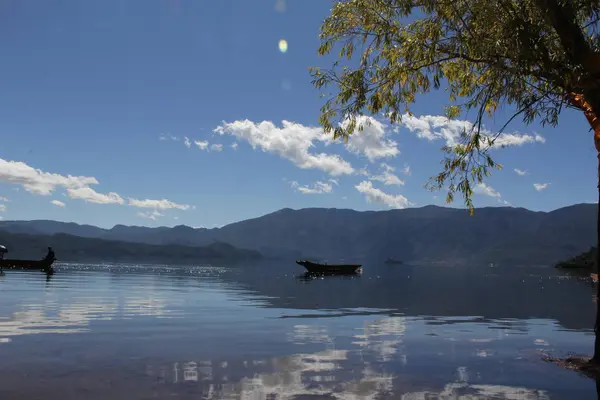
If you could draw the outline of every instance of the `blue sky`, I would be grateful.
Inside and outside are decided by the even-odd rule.
[[[317,120],[322,102],[307,70],[311,66],[327,66],[331,59],[317,56],[319,26],[330,10],[331,2],[314,0],[198,1],[171,0],[82,2],[78,1],[37,2],[12,0],[0,4],[2,52],[0,106],[0,197],[0,215],[5,219],[56,219],[109,227],[115,224],[217,226],[269,213],[281,208],[328,207],[379,210],[443,203],[444,193],[431,193],[422,186],[438,171],[443,154],[438,149],[453,137],[453,126],[440,122],[446,98],[443,93],[431,93],[413,107],[414,119],[397,127],[372,124],[368,133],[346,145],[329,141],[318,131]],[[591,133],[582,114],[567,111],[556,129],[514,122],[510,127],[509,147],[493,152],[505,170],[495,173],[475,197],[476,206],[512,205],[537,210],[551,210],[574,203],[591,202],[596,198],[596,160]],[[490,130],[503,124],[506,115],[500,114],[486,124]],[[282,53],[277,43],[286,39],[288,50]]]

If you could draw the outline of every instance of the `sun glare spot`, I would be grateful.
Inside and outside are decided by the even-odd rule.
[[[288,49],[288,44],[286,40],[284,39],[280,39],[278,45],[279,51],[282,53],[286,53]]]

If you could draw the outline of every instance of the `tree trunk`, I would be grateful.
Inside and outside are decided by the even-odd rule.
[[[592,89],[583,95],[569,94],[568,97],[571,103],[582,110],[591,127],[593,132],[594,144],[597,151],[598,163],[597,187],[598,191],[597,220],[596,218],[597,230],[595,261],[595,270],[600,278],[600,118],[596,117],[600,114],[600,90]],[[594,328],[595,335],[594,354],[591,361],[600,365],[600,281],[596,294],[596,318]]]
[[[583,77],[593,83],[598,81],[598,75],[600,71],[600,65],[599,58],[586,38],[584,30],[578,24],[575,17],[576,11],[571,2],[567,1],[562,2],[558,0],[536,0],[538,7],[543,11],[547,21],[555,30],[558,35],[561,44],[568,58],[573,64],[582,66],[584,71]],[[580,94],[570,93],[567,96],[572,103],[583,111],[594,133],[594,142],[598,156],[598,195],[597,226],[597,234],[595,260],[595,268],[600,278],[600,117],[600,91],[592,84]],[[591,361],[600,365],[600,282],[596,294],[596,320],[594,328],[595,336],[594,354]]]
[[[596,317],[594,329],[595,334],[594,353],[592,360],[595,364],[600,364],[600,294],[600,283],[599,281],[596,293]],[[599,175],[598,190],[597,229],[597,235],[595,257],[595,270],[600,280],[600,153],[598,153],[598,171]]]

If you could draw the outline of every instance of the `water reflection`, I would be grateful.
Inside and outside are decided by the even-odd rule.
[[[0,283],[0,352],[1,398],[112,398],[300,399],[305,398],[364,399],[394,398],[409,399],[530,399],[583,398],[595,393],[595,383],[541,361],[540,352],[578,352],[590,350],[592,342],[587,329],[588,316],[581,310],[579,296],[585,297],[590,310],[589,294],[573,281],[545,280],[541,291],[539,277],[530,277],[521,288],[510,287],[492,304],[480,304],[472,301],[493,286],[491,281],[446,276],[445,285],[456,283],[455,293],[415,269],[409,279],[397,269],[368,274],[358,279],[338,279],[334,277],[299,282],[291,271],[223,270],[202,268],[156,268],[154,273],[133,265],[124,268],[79,266],[55,274],[50,282],[36,274],[8,274]],[[553,310],[558,293],[569,295],[568,307]],[[110,382],[110,387],[93,386],[97,381]],[[95,389],[102,397],[92,397]],[[555,310],[555,318],[546,317]]]
[[[369,349],[377,354],[377,360],[385,362],[390,361],[397,352],[402,341],[402,337],[406,328],[406,322],[404,317],[391,317],[376,320],[372,322],[365,322],[365,326],[362,334],[353,335],[356,340],[352,343],[354,344]],[[403,363],[406,364],[407,360],[404,354]]]
[[[328,396],[323,398],[358,399],[375,399],[385,393],[391,393],[393,389],[393,375],[379,372],[367,367],[360,370],[358,379],[345,381],[339,377],[348,361],[349,351],[330,349],[313,353],[301,354],[273,358],[266,363],[261,362],[245,361],[237,364],[231,363],[216,364],[210,361],[173,363],[171,368],[149,365],[146,370],[147,376],[154,382],[158,377],[162,384],[171,384],[184,383],[192,381],[201,387],[197,388],[203,393],[203,398],[212,399],[292,399],[304,396]],[[244,375],[236,382],[229,382],[228,376],[240,375],[240,368]],[[205,368],[198,368],[199,363]]]
[[[230,273],[226,279],[233,281],[246,291],[268,299],[264,306],[287,309],[317,309],[337,310],[361,308],[387,310],[409,316],[421,316],[425,315],[453,318],[457,321],[439,319],[440,323],[460,323],[460,317],[481,316],[481,321],[506,319],[506,328],[516,328],[517,321],[531,318],[556,319],[564,329],[592,329],[594,317],[593,288],[587,278],[562,276],[553,268],[539,268],[509,267],[500,270],[481,267],[465,268],[420,266],[391,268],[385,265],[367,264],[360,277],[326,277],[316,278],[298,274],[298,270],[292,266],[276,265],[264,268],[270,270],[269,280],[258,268]],[[289,279],[294,275],[298,279]]]
[[[322,274],[306,272],[302,274],[296,275],[296,281],[303,283],[309,283],[314,280],[339,279],[351,280],[356,279],[360,279],[361,275],[360,273],[354,274],[342,274],[338,275],[330,274]]]
[[[115,299],[105,299],[100,302],[93,298],[85,298],[69,304],[63,304],[55,300],[49,300],[42,304],[22,304],[19,310],[6,317],[0,318],[0,337],[7,337],[21,335],[47,333],[68,333],[85,332],[89,330],[89,325],[92,320],[111,320],[117,317],[126,319],[141,316],[151,316],[159,318],[173,318],[181,316],[167,298],[142,298],[130,297],[119,300]]]
[[[321,343],[324,342],[332,342],[332,339],[329,335],[326,326],[312,325],[307,325],[304,324],[300,325],[294,325],[293,330],[288,336],[289,341],[295,344]]]
[[[515,387],[499,385],[488,385],[478,384],[470,385],[467,380],[463,378],[459,378],[457,382],[448,383],[439,391],[426,391],[405,393],[401,397],[402,400],[424,400],[433,399],[472,400],[495,399],[518,400],[549,400],[550,396],[546,391],[526,388],[522,387]],[[460,376],[461,369],[466,372],[466,367],[459,367],[458,372]]]
[[[106,284],[106,276],[89,276],[94,282],[85,282],[81,275],[71,271],[70,275],[60,275],[49,279],[39,274],[23,273],[12,273],[6,277],[5,284],[10,285],[2,289],[5,296],[3,304],[0,304],[0,338],[8,338],[14,336],[45,333],[69,333],[88,332],[91,321],[109,321],[116,318],[123,319],[148,316],[156,318],[178,318],[182,317],[182,301],[143,286],[149,282],[135,278],[127,280],[117,287]],[[41,280],[45,280],[45,291],[33,289]],[[11,292],[28,294],[21,302],[18,297],[11,296]],[[88,290],[77,289],[81,285]],[[130,290],[121,290],[126,286]],[[144,290],[136,290],[142,286]],[[8,309],[10,312],[1,312]]]
[[[361,369],[353,369],[350,375],[342,373],[350,370],[351,365],[350,352],[343,350],[325,350],[319,352],[272,358],[266,364],[247,361],[236,363],[218,363],[211,361],[199,361],[175,362],[169,366],[147,365],[146,370],[146,378],[161,385],[183,384],[189,387],[190,383],[206,399],[251,399],[255,400],[315,398],[348,399],[366,399],[397,398],[405,400],[451,399],[460,400],[504,399],[509,400],[547,400],[551,398],[546,390],[516,386],[476,383],[471,383],[470,372],[466,366],[457,367],[455,373],[456,379],[443,385],[440,389],[410,390],[415,384],[405,377],[378,370],[366,364]],[[243,375],[235,382],[231,382],[228,376],[234,376]]]

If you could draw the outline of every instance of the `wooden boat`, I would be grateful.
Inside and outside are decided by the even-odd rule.
[[[403,264],[403,261],[394,259],[389,257],[388,257],[384,263],[387,264]]]
[[[49,247],[49,252],[43,259],[39,260],[6,259],[0,257],[0,272],[4,269],[34,270],[41,271],[47,273],[53,273],[54,271],[52,265],[56,259],[54,256],[54,252]],[[0,253],[3,255],[8,252],[4,246],[0,246]]]
[[[308,272],[314,274],[337,275],[343,275],[356,274],[362,272],[361,264],[329,264],[315,263],[310,261],[302,260],[297,260],[296,263],[305,267]]]

